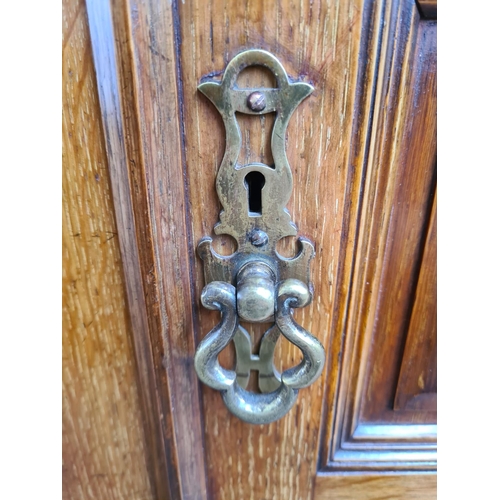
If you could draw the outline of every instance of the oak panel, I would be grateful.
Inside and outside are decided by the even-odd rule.
[[[377,182],[378,195],[371,214],[372,220],[371,241],[376,247],[376,255],[372,250],[368,255],[370,261],[375,254],[380,260],[374,275],[367,275],[366,283],[373,284],[373,302],[367,306],[376,311],[373,323],[367,326],[371,329],[372,345],[367,359],[369,376],[366,380],[360,410],[360,420],[369,422],[436,423],[436,416],[426,412],[415,411],[412,415],[393,412],[395,388],[401,365],[402,352],[407,335],[420,273],[426,273],[422,269],[422,260],[436,182],[436,24],[430,21],[419,21],[416,13],[408,36],[415,34],[415,41],[407,44],[397,107],[400,115],[396,117],[396,132],[386,157],[382,157],[390,168],[386,170],[382,164]],[[380,229],[374,226],[379,220],[383,220]],[[428,333],[435,336],[435,330]]]
[[[63,408],[62,423],[63,459],[62,487],[64,500],[111,499],[130,498],[148,500],[155,498],[147,467],[147,450],[128,313],[107,162],[85,5],[83,0],[66,0],[63,4],[63,51],[62,55],[63,107],[62,127],[63,137],[63,281],[62,285],[63,331]]]
[[[410,317],[414,301],[436,181],[436,22],[422,20],[414,1],[387,3],[383,15],[386,28],[382,34],[370,148],[367,156],[366,181],[357,228],[356,252],[349,299],[344,326],[345,331],[339,387],[330,386],[331,409],[326,422],[322,454],[322,470],[435,470],[436,425],[435,412],[417,411],[394,412],[394,399]]]

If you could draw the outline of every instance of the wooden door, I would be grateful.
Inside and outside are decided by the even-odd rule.
[[[407,0],[382,1],[352,0],[325,2],[224,2],[220,1],[152,2],[87,0],[87,11],[137,368],[137,378],[144,418],[145,458],[154,499],[322,499],[435,498],[436,477],[436,34],[435,5]],[[228,254],[235,248],[231,239],[212,234],[220,209],[214,180],[224,152],[224,128],[218,112],[196,88],[203,76],[218,77],[235,54],[250,48],[262,48],[277,56],[290,76],[313,84],[315,91],[295,112],[288,127],[287,153],[294,177],[294,190],[287,207],[301,234],[315,242],[316,256],[312,263],[313,303],[296,311],[295,319],[324,344],[328,358],[320,380],[300,391],[297,403],[285,417],[273,424],[252,426],[229,414],[218,392],[199,384],[192,361],[197,344],[219,321],[218,313],[204,309],[199,301],[204,282],[202,264],[195,251],[199,238],[211,234],[220,253]],[[267,138],[273,121],[251,117],[240,119],[244,140],[244,161],[270,161]],[[298,349],[281,339],[275,357],[279,371],[300,361]],[[256,69],[241,75],[247,85],[269,85],[269,73]],[[295,240],[288,237],[279,248],[284,255],[294,255]],[[221,364],[231,366],[235,354],[230,346],[221,356]],[[260,328],[249,327],[255,345],[264,332]]]

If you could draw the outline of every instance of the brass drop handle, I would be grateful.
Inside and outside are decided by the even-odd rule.
[[[202,238],[198,245],[198,252],[203,261],[206,285],[202,292],[201,301],[204,307],[221,311],[221,321],[198,345],[194,360],[196,372],[203,383],[221,392],[224,403],[233,414],[247,422],[257,424],[270,423],[284,416],[296,401],[299,389],[309,386],[320,376],[325,362],[325,350],[318,340],[293,320],[292,309],[308,306],[312,299],[312,286],[310,282],[310,262],[314,255],[314,245],[305,238],[299,238],[300,250],[294,258],[284,259],[276,250],[276,244],[283,237],[297,235],[297,229],[285,208],[292,191],[292,176],[285,152],[285,135],[289,119],[299,103],[313,91],[312,85],[300,82],[291,82],[279,61],[271,54],[262,50],[248,50],[237,55],[228,65],[220,82],[204,81],[198,87],[215,105],[222,116],[226,130],[226,150],[216,180],[217,193],[223,206],[219,222],[214,229],[216,234],[229,234],[238,241],[238,250],[232,256],[221,256],[214,251],[209,237]],[[259,163],[237,164],[241,142],[241,134],[235,112],[257,115],[272,112],[277,113],[270,142],[275,165],[270,166]],[[278,87],[271,89],[240,89],[236,87],[237,76],[244,68],[255,65],[267,67],[275,75]],[[274,366],[274,349],[281,335],[298,347],[304,356],[300,363],[280,374]],[[273,322],[261,340],[259,354],[254,355],[250,336],[239,322]],[[236,370],[227,370],[218,363],[218,356],[232,340],[236,350]],[[260,393],[246,391],[250,370],[258,370]],[[255,179],[260,190],[259,207],[251,206],[248,194]]]
[[[270,339],[272,348],[268,351],[273,354],[275,344],[280,333],[299,348],[303,354],[302,362],[279,375],[274,367],[272,356],[262,357],[255,356],[256,366],[260,375],[265,374],[273,378],[273,385],[260,386],[261,390],[272,390],[258,394],[247,391],[238,382],[238,366],[240,359],[251,352],[242,340],[236,343],[238,361],[236,371],[227,370],[220,366],[217,357],[238,332],[244,339],[249,340],[249,336],[238,323],[236,311],[236,292],[233,286],[224,282],[213,282],[206,286],[202,293],[202,302],[205,307],[221,311],[223,320],[200,342],[195,355],[195,368],[201,381],[213,388],[220,391],[227,408],[235,415],[246,422],[256,424],[266,424],[279,419],[287,413],[296,401],[299,389],[307,387],[319,377],[325,362],[325,352],[321,343],[292,319],[291,307],[302,307],[310,302],[310,291],[300,280],[289,279],[280,283],[277,289],[277,308],[275,318],[275,326],[264,335],[263,344]]]

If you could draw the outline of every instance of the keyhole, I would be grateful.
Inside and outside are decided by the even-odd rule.
[[[257,216],[262,215],[262,189],[265,184],[265,178],[263,174],[257,171],[252,171],[246,175],[244,180],[247,191],[248,198],[249,216]]]

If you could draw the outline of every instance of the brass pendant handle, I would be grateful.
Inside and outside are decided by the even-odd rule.
[[[325,351],[320,342],[292,319],[292,309],[308,305],[312,299],[312,286],[310,282],[310,262],[314,255],[314,247],[308,239],[299,238],[300,250],[295,257],[286,260],[276,252],[276,244],[283,236],[296,236],[297,230],[286,208],[292,189],[292,176],[285,152],[286,129],[293,111],[314,89],[307,83],[290,81],[283,67],[273,55],[263,50],[248,50],[237,55],[228,65],[220,82],[206,81],[197,87],[215,104],[223,119],[226,130],[226,150],[216,179],[217,193],[223,206],[219,222],[214,229],[216,234],[229,234],[238,241],[238,250],[232,256],[221,256],[214,251],[209,237],[202,238],[198,245],[198,253],[203,260],[206,285],[202,292],[201,301],[205,308],[219,310],[222,316],[221,321],[200,343],[195,354],[195,369],[201,381],[220,392],[228,409],[243,421],[256,424],[270,423],[284,416],[297,400],[298,389],[310,386],[319,376],[325,363]],[[237,164],[241,143],[241,133],[234,112],[256,115],[277,112],[270,142],[275,166],[258,163],[243,165]],[[267,67],[275,76],[279,87],[271,89],[240,89],[236,87],[237,76],[244,68],[255,65]],[[279,374],[273,364],[274,348],[281,334],[301,350],[304,357],[300,364]],[[239,321],[274,323],[261,340],[259,355],[252,354],[251,338]],[[218,362],[218,356],[231,340],[235,342],[237,360],[235,371],[224,369]],[[249,178],[260,178],[260,205],[256,211],[248,200]],[[260,394],[246,391],[250,369],[258,370]]]

